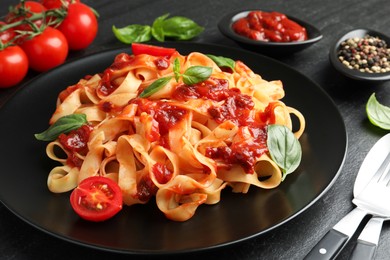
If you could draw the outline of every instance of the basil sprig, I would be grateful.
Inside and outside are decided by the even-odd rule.
[[[115,27],[115,25],[112,26],[112,30],[117,39],[122,42],[126,44],[130,44],[134,42],[145,42],[149,41],[154,37],[157,41],[164,42],[166,38],[170,38],[176,40],[189,40],[195,37],[201,33],[205,28],[200,26],[195,22],[188,18],[180,16],[176,16],[169,18],[169,13],[163,15],[156,18],[153,23],[152,26],[148,25],[133,24],[120,28]]]
[[[272,159],[281,169],[283,174],[282,179],[283,181],[287,175],[295,170],[299,165],[301,160],[302,154],[301,146],[299,142],[290,129],[282,125],[275,124],[267,126],[267,143],[268,149]]]
[[[174,70],[175,80],[178,82],[180,78],[181,75],[180,70],[180,62],[178,58],[177,57],[174,61],[173,72]]]
[[[152,34],[158,41],[164,41],[164,37],[169,37],[178,40],[189,40],[195,37],[204,31],[204,28],[198,25],[197,23],[190,19],[182,16],[176,16],[166,19],[170,15],[165,13],[165,15],[158,17],[153,24],[152,29]],[[153,33],[154,32],[158,32],[157,34]]]
[[[217,56],[209,54],[206,54],[206,56],[207,56],[215,62],[218,67],[223,68],[229,68],[233,71],[234,71],[235,65],[235,61],[232,59],[225,57],[221,56]]]
[[[180,63],[177,57],[174,61],[173,71],[175,80],[178,82],[181,76],[183,81],[186,85],[192,85],[197,83],[202,82],[208,79],[212,73],[212,68],[204,66],[192,66],[187,69],[182,75],[180,72]],[[158,79],[151,84],[142,91],[139,97],[144,98],[148,97],[155,93],[167,85],[169,81],[174,77],[172,76],[164,77]]]
[[[385,106],[379,103],[375,96],[374,92],[370,97],[366,105],[366,111],[369,121],[374,125],[386,130],[390,130],[390,107]]]
[[[169,81],[174,77],[171,76],[169,77],[164,77],[160,78],[155,81],[142,91],[139,97],[144,98],[148,97],[155,93],[161,89],[166,85],[167,85]]]
[[[182,75],[180,72],[180,63],[178,59],[176,58],[174,62],[173,70],[174,72],[176,81],[178,81],[180,76],[182,77],[183,81],[186,85],[193,85],[202,82],[206,80],[211,76],[212,72],[212,67],[202,66],[192,66],[186,69],[186,70]]]
[[[154,20],[151,31],[153,37],[157,40],[161,42],[164,42],[165,38],[165,36],[163,28],[164,21],[169,15],[170,14],[166,14],[164,15],[159,17]]]
[[[152,36],[151,31],[152,30],[150,26],[146,25],[133,24],[122,28],[118,28],[114,26],[113,25],[112,30],[117,39],[123,43],[128,44],[130,44],[134,42],[145,42],[151,40]]]
[[[182,74],[183,82],[187,85],[193,85],[204,81],[208,79],[210,76],[212,72],[212,68],[211,67],[201,66],[191,66]]]
[[[52,141],[56,139],[59,135],[63,133],[67,133],[73,130],[75,130],[79,128],[83,125],[87,123],[87,118],[85,114],[69,114],[71,115],[67,115],[60,118],[46,130],[44,132],[37,134],[34,135],[37,140],[44,141]]]

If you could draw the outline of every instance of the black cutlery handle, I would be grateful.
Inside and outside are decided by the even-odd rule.
[[[353,251],[351,255],[350,260],[369,260],[374,258],[375,251],[377,246],[376,244],[358,240]]]
[[[312,249],[309,253],[304,259],[307,260],[329,260],[335,258],[339,252],[344,246],[347,242],[349,238],[347,235],[340,232],[334,229],[330,229],[325,235]]]

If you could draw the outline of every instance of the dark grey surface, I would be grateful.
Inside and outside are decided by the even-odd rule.
[[[335,101],[344,119],[347,128],[349,141],[347,157],[340,175],[336,183],[319,201],[298,217],[266,234],[244,242],[217,250],[198,254],[194,253],[183,257],[193,259],[217,257],[227,259],[302,259],[316,242],[343,216],[353,208],[351,201],[353,184],[359,167],[365,155],[373,144],[387,132],[372,126],[366,118],[365,105],[370,95],[374,92],[380,102],[390,105],[390,82],[378,83],[358,82],[345,78],[333,69],[328,60],[329,47],[339,35],[354,28],[370,28],[390,35],[390,5],[387,0],[372,0],[368,1],[358,0],[333,1],[311,0],[263,1],[223,0],[218,1],[168,0],[161,1],[129,0],[105,0],[93,1],[84,1],[91,5],[100,13],[98,38],[87,50],[72,54],[70,58],[75,58],[119,45],[111,32],[111,26],[115,24],[118,27],[133,23],[151,24],[156,17],[168,12],[174,15],[182,15],[193,19],[207,28],[202,35],[193,41],[221,44],[231,46],[238,46],[223,36],[217,29],[218,20],[226,13],[236,9],[251,8],[274,10],[291,14],[296,17],[310,22],[319,28],[324,36],[322,40],[309,48],[287,57],[277,58],[303,73],[320,85]],[[28,225],[8,211],[4,206],[0,204],[0,259],[83,259],[97,257],[116,259],[130,259],[135,257],[109,253],[78,246],[58,239],[44,233]],[[387,259],[390,251],[390,224],[385,222],[375,259]],[[356,240],[355,236],[337,259],[348,259]],[[6,101],[18,87],[6,90],[0,90],[0,106]],[[0,4],[0,16],[4,15],[9,5],[18,1],[2,0]],[[172,259],[181,259],[183,256],[168,256]],[[33,72],[30,77],[36,76]]]

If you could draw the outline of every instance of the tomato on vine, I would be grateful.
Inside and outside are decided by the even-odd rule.
[[[43,6],[49,10],[52,9],[58,9],[62,7],[64,3],[68,5],[71,3],[78,3],[81,1],[79,0],[42,0],[40,1]]]
[[[29,68],[38,72],[44,72],[64,63],[67,57],[69,50],[80,50],[89,46],[95,38],[97,34],[98,26],[97,18],[93,9],[77,0],[35,0],[37,1],[20,0],[20,3],[10,8],[8,13],[5,18],[4,22],[0,21],[0,88],[9,87],[17,84],[22,81],[26,75]]]
[[[40,3],[33,1],[25,1],[23,5],[23,3],[21,3],[12,8],[6,17],[6,21],[8,24],[17,22],[23,20],[27,18],[31,18],[34,14],[41,14],[43,18],[39,19],[35,19],[31,22],[36,25],[35,26],[39,28],[44,23],[43,19],[46,8]],[[34,25],[27,23],[22,23],[22,24],[15,27],[14,30],[23,31],[31,31],[33,30],[32,26]]]
[[[3,31],[0,31],[0,40],[2,45],[4,45],[8,43],[13,40],[16,35],[16,34],[13,28],[10,28]],[[7,23],[0,21],[0,29],[2,29],[2,27],[7,25]]]
[[[58,27],[58,28],[65,36],[68,42],[69,48],[71,50],[79,50],[83,49],[87,47],[92,43],[95,38],[97,34],[98,28],[98,24],[97,19],[94,13],[91,8],[84,4],[75,2],[75,3],[69,4],[67,16],[65,18]]]
[[[58,30],[54,28],[50,27],[46,27],[42,32],[27,40],[23,42],[20,46],[25,52],[28,58],[30,67],[32,69],[39,72],[44,72],[53,68],[61,64],[66,60],[68,53],[69,48],[66,39],[62,33]]]
[[[0,88],[6,88],[11,87],[21,82],[27,74],[29,66],[28,63],[28,59],[24,51],[18,46],[8,46],[1,50],[0,51]]]

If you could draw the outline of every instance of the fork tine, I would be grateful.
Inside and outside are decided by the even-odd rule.
[[[390,163],[390,152],[389,152],[386,157],[385,159],[380,166],[372,178],[370,182],[379,182],[381,180],[381,178],[385,172],[385,171],[388,167]],[[389,176],[389,169],[384,176],[384,177]],[[383,177],[382,179],[383,180]]]
[[[384,186],[389,186],[390,180],[390,168],[389,166],[386,172],[381,178],[380,183],[384,183],[386,185]]]

